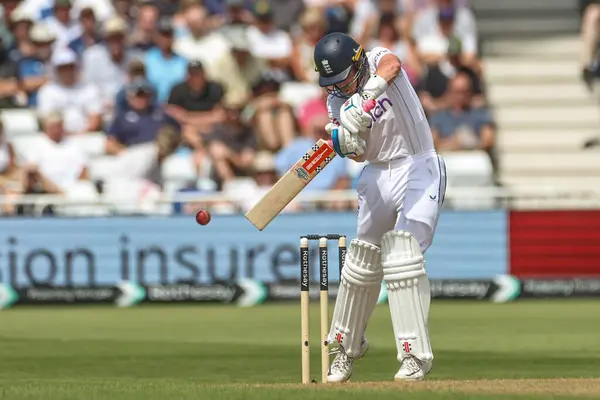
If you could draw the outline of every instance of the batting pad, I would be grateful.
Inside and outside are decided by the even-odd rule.
[[[431,296],[429,283],[424,267],[424,259],[418,242],[411,233],[404,231],[390,231],[383,235],[381,245],[381,253],[384,278],[388,292],[388,299],[392,323],[398,351],[398,359],[400,363],[407,355],[411,354],[423,361],[433,361],[433,356],[429,338],[427,322]]]
[[[341,277],[341,281],[335,305],[329,337],[329,344],[341,346],[349,357],[354,358],[360,356],[361,344],[367,323],[376,305],[383,276],[381,268],[379,248],[369,243],[354,239],[349,247]]]

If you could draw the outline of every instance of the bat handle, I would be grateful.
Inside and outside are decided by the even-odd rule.
[[[376,107],[376,103],[375,99],[374,99],[370,98],[372,99],[366,100],[363,104],[363,110],[368,113],[369,112]]]

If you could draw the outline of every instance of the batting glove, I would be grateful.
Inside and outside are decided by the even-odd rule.
[[[360,136],[352,134],[343,127],[332,123],[330,123],[325,128],[330,134],[333,147],[336,153],[343,158],[347,156],[359,156],[363,154],[367,143]]]
[[[357,135],[367,130],[371,126],[372,120],[371,115],[363,109],[365,100],[364,100],[359,93],[355,94],[346,101],[341,108],[340,113],[340,120],[343,127],[353,135]]]

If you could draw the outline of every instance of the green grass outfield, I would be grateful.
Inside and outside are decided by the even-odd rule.
[[[366,357],[357,363],[352,385],[300,385],[300,353],[299,304],[267,305],[246,309],[223,306],[149,306],[127,309],[101,307],[69,308],[17,308],[0,312],[0,399],[71,400],[108,400],[249,399],[253,400],[292,399],[401,399],[405,400],[472,399],[539,399],[600,398],[600,301],[532,301],[507,304],[460,302],[434,302],[430,327],[436,357],[433,371],[427,381],[408,384],[394,383],[392,379],[398,368],[387,306],[379,306],[369,327],[368,336],[372,346]],[[313,354],[313,377],[319,378],[318,315],[316,305],[312,310]]]

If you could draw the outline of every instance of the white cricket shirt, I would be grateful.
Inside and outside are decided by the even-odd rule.
[[[371,163],[380,163],[389,161],[427,152],[434,149],[433,137],[421,103],[403,68],[402,72],[388,88],[377,100],[377,105],[371,112],[373,119],[372,127],[361,135],[367,144],[364,155],[366,160]],[[329,95],[327,102],[329,116],[332,122],[340,124],[340,110],[344,103],[344,99]],[[370,74],[374,74],[381,58],[386,54],[392,54],[391,50],[381,47],[377,47],[367,53]]]

